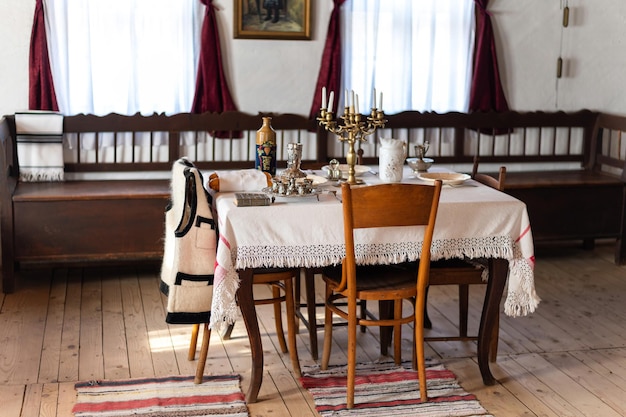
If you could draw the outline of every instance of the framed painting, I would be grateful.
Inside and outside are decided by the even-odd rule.
[[[245,39],[273,39],[296,40],[310,40],[311,16],[311,0],[234,0],[234,37]]]

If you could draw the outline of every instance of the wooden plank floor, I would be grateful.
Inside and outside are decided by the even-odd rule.
[[[190,326],[169,326],[164,321],[164,298],[158,291],[158,268],[134,268],[34,269],[22,271],[16,293],[0,297],[0,415],[7,417],[69,417],[75,400],[74,383],[79,380],[108,379],[195,373],[195,363],[186,359]],[[522,318],[501,317],[499,359],[491,367],[500,384],[484,387],[476,362],[474,343],[429,343],[427,354],[441,359],[448,368],[455,372],[464,388],[477,395],[484,407],[496,416],[626,416],[626,269],[612,263],[612,243],[603,242],[594,251],[583,251],[574,244],[537,247],[536,286],[542,302],[535,314]],[[288,355],[280,353],[276,337],[271,306],[262,306],[258,308],[265,355],[264,379],[258,403],[248,405],[252,416],[316,416],[312,399],[292,375]],[[250,364],[249,347],[243,324],[238,321],[230,340],[223,340],[213,332],[206,372],[215,374],[235,372],[242,374],[242,389],[247,391]],[[430,314],[438,333],[456,326],[456,290],[451,287],[437,287],[430,290]],[[359,334],[359,361],[378,358],[377,333]],[[334,332],[333,363],[345,362],[345,332],[340,327]],[[483,288],[479,286],[471,289],[471,330],[475,331]],[[306,331],[302,330],[298,339],[300,357],[303,366],[312,364]],[[405,334],[405,357],[409,357],[411,345],[409,330]]]

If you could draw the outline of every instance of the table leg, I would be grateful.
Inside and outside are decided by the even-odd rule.
[[[478,340],[478,361],[481,374],[485,385],[493,385],[497,382],[491,372],[489,367],[490,351],[494,334],[494,326],[500,325],[497,318],[499,313],[500,303],[502,297],[508,274],[508,261],[504,259],[490,259],[489,264],[489,277],[481,316]]]
[[[240,286],[237,292],[238,302],[247,331],[249,340],[252,360],[250,383],[246,398],[247,402],[252,403],[256,402],[259,391],[262,383],[264,360],[261,340],[253,294],[253,269],[249,269],[239,270],[240,282]]]

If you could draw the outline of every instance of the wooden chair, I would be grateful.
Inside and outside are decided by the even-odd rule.
[[[299,268],[283,269],[255,269],[253,277],[254,285],[270,285],[272,292],[272,296],[267,298],[255,299],[255,305],[273,304],[277,337],[281,351],[285,353],[289,352],[294,373],[297,377],[301,376],[296,340],[296,331],[288,332],[288,347],[285,339],[282,321],[282,313],[281,304],[285,301],[287,320],[292,320],[287,328],[296,329],[296,316],[294,298],[293,280],[301,277]],[[205,322],[203,336],[194,382],[197,384],[202,382],[203,375],[207,357],[211,331]],[[188,356],[190,362],[195,359],[199,329],[200,324],[193,324]],[[223,339],[229,339],[233,328],[232,324],[227,327]]]
[[[346,254],[341,266],[325,268],[323,278],[326,284],[325,297],[326,301],[324,346],[321,367],[327,370],[332,346],[333,313],[348,321],[348,355],[347,408],[354,408],[354,393],[356,358],[356,340],[357,326],[393,326],[394,336],[394,359],[397,365],[401,363],[401,325],[414,322],[415,334],[415,350],[414,365],[418,370],[421,401],[427,401],[425,364],[423,315],[425,302],[425,294],[430,266],[430,250],[441,189],[441,182],[437,181],[434,186],[397,183],[354,187],[344,183],[342,188],[343,213]],[[423,240],[420,262],[409,262],[397,265],[356,266],[355,229],[395,226],[425,226],[416,230],[415,241]],[[381,316],[377,319],[357,317],[358,300],[377,300],[381,302],[393,302],[393,317]],[[402,316],[402,303],[405,299],[414,304],[410,315]],[[347,309],[342,306],[347,302]]]
[[[497,179],[487,174],[481,173],[478,172],[479,160],[478,156],[475,156],[471,175],[473,179],[491,187],[500,191],[504,191],[505,186],[506,174],[506,167],[502,165],[499,169],[498,177]]]
[[[477,340],[477,336],[468,336],[469,285],[485,285],[486,283],[483,278],[483,268],[479,267],[467,260],[459,259],[451,259],[431,262],[431,269],[429,285],[458,285],[459,293],[459,334],[448,336],[429,336],[425,337],[425,341],[444,341]],[[478,173],[478,158],[475,156],[472,173],[472,178],[477,181],[501,191],[504,189],[504,184],[506,176],[506,167],[500,167],[498,179],[486,174]],[[491,360],[496,361],[498,338],[494,336],[491,348]],[[425,324],[426,328],[432,328],[432,324],[429,319],[427,309],[425,312]],[[498,325],[494,326],[497,332]],[[499,323],[499,316],[496,322]]]
[[[167,323],[186,324],[193,324],[188,356],[188,360],[194,360],[196,351],[200,324],[203,324],[204,332],[194,383],[202,383],[211,333],[208,323],[210,319],[212,284],[216,258],[217,237],[212,216],[212,199],[204,186],[204,179],[193,163],[186,158],[182,158],[174,163],[172,171],[170,203],[166,211],[165,244],[161,277],[161,289],[168,297],[168,313],[166,319]],[[296,377],[301,375],[296,345],[295,312],[293,294],[293,280],[301,275],[298,268],[284,269],[253,269],[253,283],[271,285],[272,297],[255,300],[255,305],[273,304],[278,341],[283,353],[289,352]],[[287,309],[289,348],[285,340],[282,323],[281,304],[286,303]],[[189,281],[189,285],[182,285],[178,281],[180,276],[181,281]],[[203,245],[196,245],[196,239],[202,240]],[[228,334],[233,330],[231,325]]]

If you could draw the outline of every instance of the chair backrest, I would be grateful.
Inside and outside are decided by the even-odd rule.
[[[422,250],[420,257],[419,281],[423,281],[418,287],[425,287],[428,279],[428,271],[430,260],[430,251],[442,185],[441,181],[436,181],[434,185],[429,185],[394,183],[368,186],[358,186],[352,187],[346,183],[342,184],[343,215],[346,250],[345,269],[350,277],[344,275],[344,279],[355,279],[356,271],[354,229],[365,228],[403,226],[425,226]],[[344,284],[352,285],[348,281]]]
[[[489,175],[478,172],[479,158],[475,155],[473,164],[472,175],[471,175],[473,179],[500,191],[504,191],[505,187],[506,173],[506,167],[502,165],[499,169],[499,173],[497,179]]]

